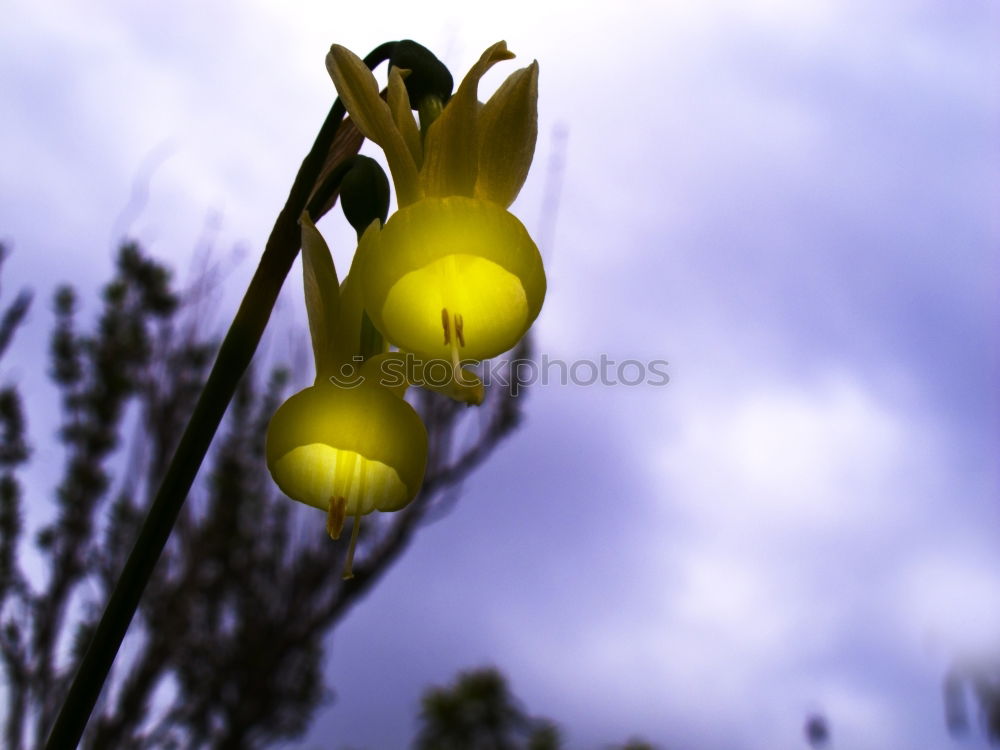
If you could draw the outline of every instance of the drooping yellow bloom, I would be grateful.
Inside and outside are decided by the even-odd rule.
[[[520,221],[506,210],[522,186],[531,163],[537,132],[537,62],[512,74],[483,106],[477,100],[478,81],[495,63],[513,57],[501,41],[484,52],[421,141],[399,69],[390,71],[387,101],[381,100],[373,75],[353,53],[335,44],[326,63],[345,105],[361,132],[384,148],[396,188],[400,209],[381,229],[370,227],[362,244],[367,245],[361,267],[365,306],[372,321],[390,343],[425,358],[480,359],[494,356],[514,346],[538,316],[547,285],[539,251]]]
[[[346,515],[355,516],[345,575],[349,577],[361,517],[373,511],[396,511],[407,505],[416,495],[421,485],[427,459],[428,438],[425,427],[414,409],[398,394],[377,384],[373,379],[365,379],[352,388],[321,382],[292,396],[276,411],[269,425],[266,441],[266,461],[272,477],[281,490],[291,498],[326,511],[328,531],[333,538],[339,537]]]
[[[484,359],[514,347],[539,313],[545,292],[545,279],[537,249],[519,220],[495,203],[463,196],[427,198],[397,211],[381,231],[372,226],[361,268],[366,305],[373,323],[393,344],[426,358]]]
[[[331,504],[340,503],[345,515],[399,510],[412,500],[420,486],[426,462],[427,433],[419,417],[408,403],[390,390],[379,386],[372,381],[363,381],[353,388],[321,383],[299,392],[283,403],[271,420],[266,441],[267,464],[279,488],[294,499],[329,512]]]
[[[428,441],[426,429],[414,409],[402,398],[406,386],[391,389],[380,385],[373,358],[367,366],[356,367],[355,356],[360,349],[359,332],[362,313],[359,289],[352,275],[339,287],[328,247],[306,215],[302,216],[304,287],[317,370],[316,384],[297,393],[282,404],[271,419],[266,436],[266,460],[269,471],[279,488],[290,498],[326,511],[329,535],[339,538],[346,515],[355,516],[344,576],[349,578],[361,517],[373,511],[397,511],[409,503],[419,491],[427,460]],[[340,374],[345,385],[330,380]]]

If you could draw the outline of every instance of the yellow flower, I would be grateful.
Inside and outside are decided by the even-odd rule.
[[[424,426],[411,406],[390,390],[365,381],[352,388],[323,383],[304,389],[284,402],[272,418],[267,435],[266,452],[268,466],[279,487],[296,500],[327,511],[334,502],[342,503],[344,512],[349,515],[399,510],[412,500],[420,486],[426,462],[427,436]]]
[[[271,419],[266,436],[266,458],[268,469],[279,488],[290,498],[326,511],[328,531],[333,538],[339,537],[346,515],[355,517],[345,577],[349,577],[352,558],[361,516],[376,511],[396,511],[407,505],[416,495],[421,485],[427,461],[428,440],[426,429],[414,409],[394,391],[377,385],[373,378],[364,378],[354,387],[343,387],[327,382],[320,382],[294,395],[282,404]]]
[[[373,223],[362,240],[361,276],[366,310],[375,326],[394,345],[427,358],[447,357],[453,360],[490,358],[514,346],[538,315],[545,295],[545,276],[539,251],[520,221],[506,210],[522,186],[531,163],[537,134],[537,62],[512,74],[483,106],[477,100],[478,81],[495,63],[513,57],[502,41],[487,49],[421,139],[403,81],[403,71],[391,69],[386,101],[380,99],[375,78],[359,58],[335,44],[327,58],[328,69],[351,117],[363,134],[383,147],[395,183],[400,209],[381,230]]]
[[[301,218],[302,232],[304,288],[317,374],[315,385],[292,396],[279,407],[269,423],[266,438],[266,464],[276,484],[290,498],[326,511],[328,533],[338,539],[347,515],[355,516],[344,576],[349,578],[361,517],[373,511],[397,511],[409,503],[419,491],[427,460],[428,441],[426,429],[414,409],[402,398],[406,384],[390,389],[379,384],[376,357],[358,368],[362,307],[360,290],[354,272],[339,286],[330,250],[306,213]],[[345,386],[332,382],[338,375]]]

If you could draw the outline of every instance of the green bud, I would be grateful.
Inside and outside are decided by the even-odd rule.
[[[368,226],[377,218],[383,225],[388,217],[390,189],[387,176],[379,164],[368,156],[358,155],[353,158],[353,163],[342,179],[340,187],[340,199],[345,216],[360,237]]]
[[[411,40],[400,40],[396,45],[390,58],[390,66],[411,70],[410,74],[405,80],[408,95],[413,109],[417,109],[423,99],[429,96],[437,97],[443,102],[447,102],[452,93],[454,82],[451,74],[445,65],[427,48]]]

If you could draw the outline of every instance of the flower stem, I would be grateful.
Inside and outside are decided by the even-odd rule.
[[[418,112],[420,124],[421,138],[424,139],[431,124],[439,117],[443,110],[444,104],[439,96],[429,95],[422,98],[418,104]]]
[[[336,99],[292,185],[288,199],[277,218],[256,271],[221,346],[214,365],[151,506],[131,552],[76,673],[46,743],[45,750],[72,750],[77,747],[144,591],[211,442],[239,382],[254,355],[279,292],[300,248],[299,218],[318,179],[345,112],[342,102]],[[395,42],[378,46],[365,60],[370,69],[389,58]]]

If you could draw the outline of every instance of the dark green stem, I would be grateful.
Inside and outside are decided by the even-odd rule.
[[[318,178],[345,111],[339,99],[333,105],[295,179],[288,198],[275,223],[258,266],[219,351],[217,358],[125,565],[63,703],[47,741],[46,750],[71,750],[77,747],[146,586],[239,381],[251,361],[270,316],[273,306],[300,246],[299,219]],[[364,61],[371,69],[390,56],[395,42],[378,46]]]
[[[444,106],[443,100],[437,96],[429,95],[420,100],[417,106],[420,125],[421,139],[426,138],[427,132],[432,123],[439,117],[443,110]]]

